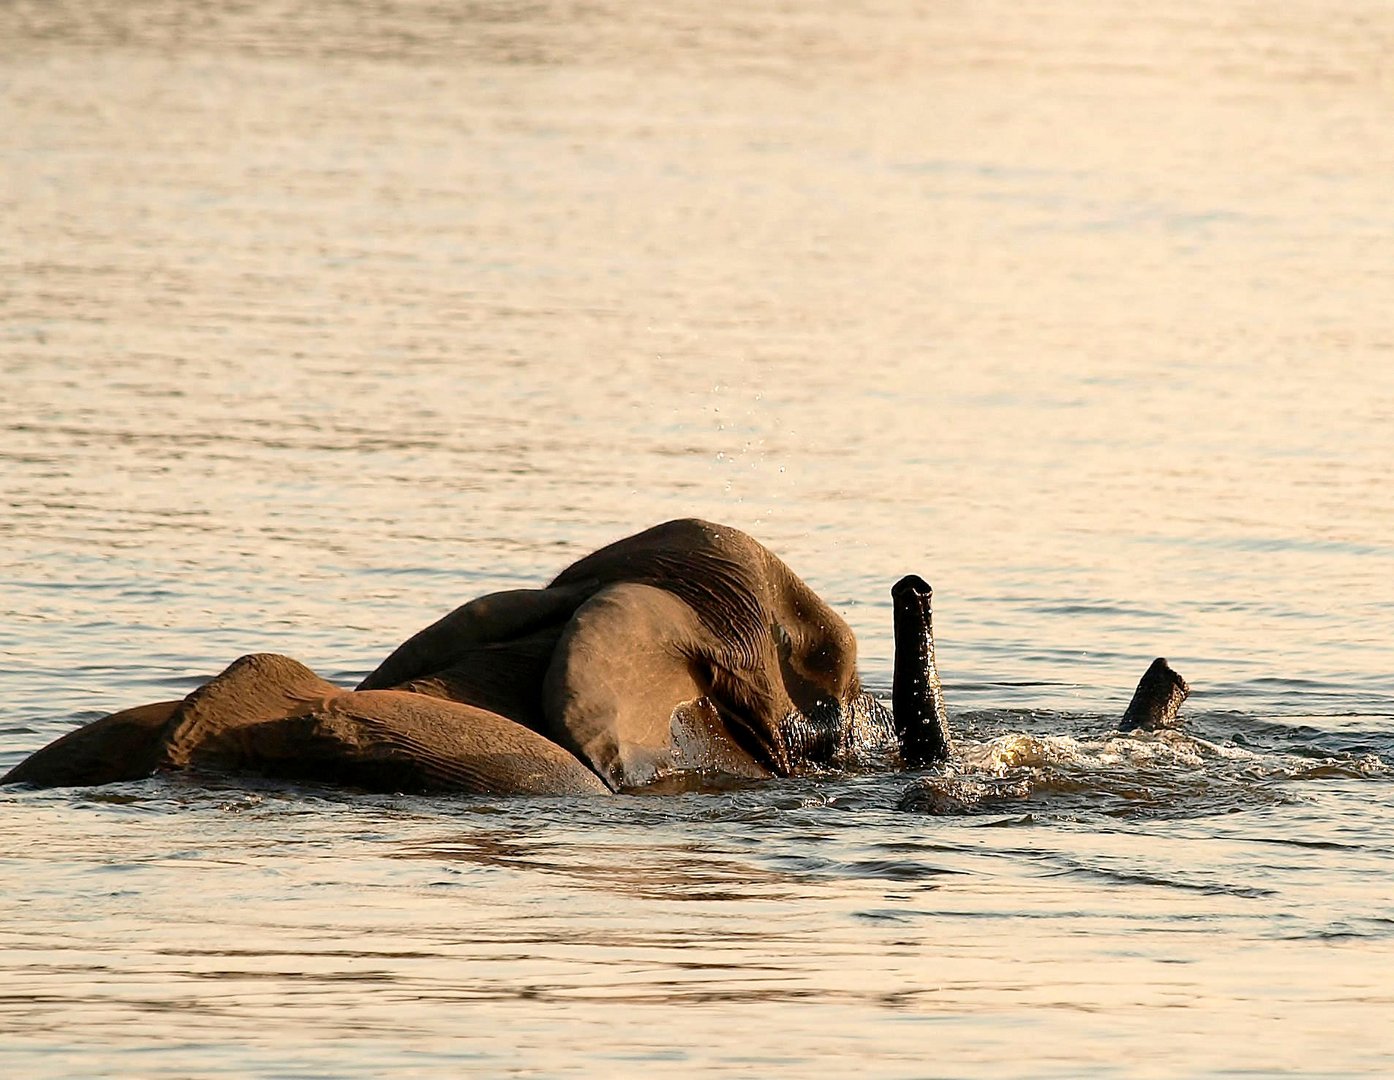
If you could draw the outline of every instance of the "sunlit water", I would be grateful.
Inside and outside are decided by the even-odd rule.
[[[0,766],[105,711],[184,694],[247,650],[280,650],[349,685],[409,633],[483,590],[538,583],[596,545],[670,517],[695,514],[743,527],[775,549],[854,625],[869,686],[890,690],[890,582],[913,571],[935,583],[939,656],[961,755],[932,778],[830,775],[715,792],[583,801],[394,798],[176,777],[94,790],[0,791],[0,1071],[17,1076],[533,1074],[934,1075],[1389,1074],[1394,1063],[1394,152],[1394,13],[1386,3],[822,3],[767,5],[85,2],[15,0],[0,7]],[[1111,735],[1136,678],[1164,654],[1195,687],[1181,734]]]

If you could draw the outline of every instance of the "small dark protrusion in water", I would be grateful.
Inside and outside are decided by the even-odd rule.
[[[1118,726],[1118,732],[1127,732],[1137,729],[1152,731],[1179,726],[1178,713],[1190,690],[1184,679],[1170,667],[1165,658],[1158,658],[1154,660],[1141,679],[1131,701]]]

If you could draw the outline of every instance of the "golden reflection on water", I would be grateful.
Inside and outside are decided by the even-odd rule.
[[[454,1071],[820,1073],[847,1064],[880,1075],[1390,1071],[1387,775],[1358,762],[1389,752],[1394,376],[1390,270],[1394,18],[1384,2],[1061,3],[493,4],[10,0],[0,14],[0,561],[6,585],[0,750],[17,757],[83,716],[183,692],[242,652],[275,647],[349,684],[400,638],[476,592],[544,580],[581,552],[654,521],[692,512],[745,527],[787,557],[857,628],[869,684],[889,685],[888,582],[913,569],[935,581],[940,655],[954,710],[1046,709],[1031,737],[1094,738],[1153,654],[1170,654],[1192,680],[1206,740],[1246,731],[1263,775],[1203,756],[1193,783],[1132,767],[1083,779],[1126,804],[1115,820],[1084,796],[949,822],[893,813],[901,779],[629,802],[618,809],[336,800],[303,793],[184,790],[0,795],[1,1068],[19,1075]]]
[[[481,829],[467,807],[443,814],[427,800],[382,801],[375,818],[345,799],[311,808],[269,792],[230,823],[193,801],[179,814],[32,814],[46,841],[9,865],[58,889],[64,917],[43,921],[32,907],[6,918],[7,1015],[25,1017],[22,1045],[49,1039],[78,1049],[96,1039],[120,1062],[140,1048],[164,1049],[172,1073],[207,1068],[209,1051],[246,1064],[293,1060],[329,1071],[367,1072],[393,1062],[443,1068],[469,1057],[490,1071],[520,1062],[543,1071],[588,1071],[612,1054],[740,1074],[753,1056],[779,1069],[812,1070],[837,1055],[862,1054],[875,1071],[1108,1070],[1120,1054],[1148,1056],[1145,1072],[1200,1065],[1273,1070],[1293,1061],[1330,1061],[1331,1047],[1384,1004],[1385,944],[1334,937],[1317,952],[1297,908],[1329,902],[1294,890],[1290,871],[1321,856],[1292,849],[1279,859],[1236,838],[1208,854],[1237,873],[1266,873],[1282,892],[1265,898],[1134,881],[1125,905],[1098,871],[1135,864],[1138,845],[1181,877],[1198,848],[1183,835],[957,828],[935,834],[908,818],[880,867],[865,859],[876,819],[853,824],[844,811],[812,807],[765,832],[737,822],[706,832],[707,868],[679,825],[613,820],[598,830],[533,812]],[[1381,1060],[1385,1044],[1367,1028],[1341,1059],[1350,1070]],[[918,876],[884,873],[894,858],[948,872]],[[1270,1032],[1265,1041],[1232,1041],[1234,1027]],[[109,851],[105,865],[89,865],[91,850]]]

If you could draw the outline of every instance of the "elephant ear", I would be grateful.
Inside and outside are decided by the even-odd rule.
[[[387,689],[433,676],[469,659],[469,654],[481,647],[500,644],[535,635],[551,627],[561,627],[595,587],[571,586],[542,589],[515,590],[493,593],[466,603],[405,641],[358,686],[358,690]]]
[[[732,719],[711,692],[721,646],[690,606],[667,591],[647,585],[622,583],[604,587],[581,606],[563,631],[546,676],[543,698],[550,736],[590,765],[613,789],[639,787],[672,772],[698,769],[740,776],[768,776],[768,770],[731,735]],[[743,718],[736,718],[735,727],[744,727]]]

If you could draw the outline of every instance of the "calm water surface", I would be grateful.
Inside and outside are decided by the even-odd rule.
[[[0,24],[0,770],[78,723],[135,703],[181,696],[248,650],[284,651],[348,685],[410,633],[481,591],[537,583],[599,544],[673,516],[696,514],[745,528],[783,555],[857,630],[867,684],[890,690],[890,581],[913,570],[935,583],[939,656],[962,753],[934,789],[962,813],[935,815],[907,776],[831,775],[716,792],[584,802],[391,798],[172,777],[96,790],[0,791],[0,1070],[15,1076],[356,1076],[433,1073],[965,1076],[1389,1075],[1394,1063],[1394,244],[1394,12],[1386,2],[1061,3],[491,4],[9,0]],[[1166,654],[1194,686],[1183,735],[1109,735],[1144,666]]]

